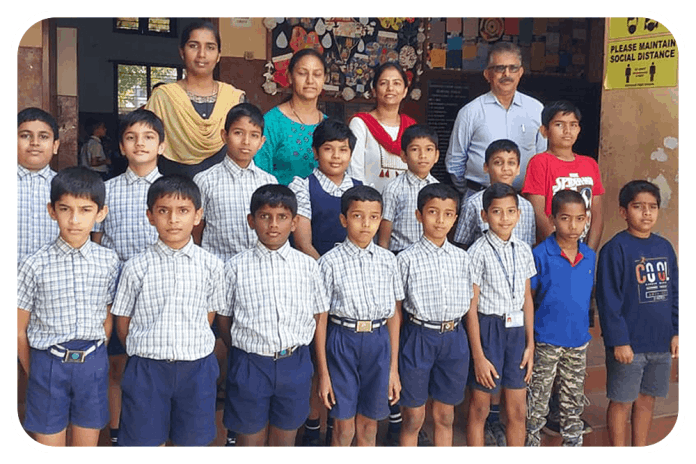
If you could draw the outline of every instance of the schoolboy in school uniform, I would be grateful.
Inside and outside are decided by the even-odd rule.
[[[542,243],[553,231],[553,225],[550,219],[552,198],[555,193],[563,189],[570,189],[580,192],[585,199],[589,211],[588,220],[581,238],[593,251],[598,249],[603,227],[602,207],[601,203],[604,190],[598,165],[592,157],[575,154],[572,150],[580,132],[581,113],[575,105],[566,101],[558,101],[547,104],[542,111],[542,125],[539,132],[548,140],[548,150],[532,157],[527,167],[522,193],[530,202],[534,208],[536,223],[537,243]]]
[[[656,397],[666,397],[668,393],[672,358],[679,356],[679,327],[678,268],[676,255],[669,241],[652,232],[657,220],[661,200],[659,188],[655,184],[642,180],[635,180],[626,184],[619,193],[619,211],[627,223],[627,229],[618,233],[600,249],[597,270],[597,303],[606,352],[608,412],[607,421],[611,446],[625,446],[629,415],[631,446],[646,446]]]
[[[378,244],[384,248],[397,253],[419,240],[422,234],[422,226],[416,219],[414,214],[417,208],[417,196],[420,189],[427,185],[438,182],[430,173],[433,166],[439,158],[438,137],[434,129],[426,125],[413,125],[404,130],[401,141],[402,147],[401,158],[408,165],[408,170],[388,183],[383,190],[384,206],[383,218],[379,229]]]
[[[103,220],[109,210],[104,201],[104,184],[99,174],[82,167],[70,167],[63,170],[52,179],[48,214],[59,225],[60,235],[55,241],[42,247],[20,264],[18,271],[18,358],[28,377],[24,427],[40,443],[53,446],[66,445],[67,427],[71,425],[70,446],[96,446],[100,430],[108,422],[108,363],[105,343],[112,332],[112,321],[109,311],[115,293],[120,265],[116,253],[90,241],[89,236],[95,222]]]
[[[97,224],[91,240],[115,251],[123,263],[157,241],[157,230],[147,219],[147,192],[152,183],[161,176],[157,168],[157,159],[164,149],[164,131],[162,121],[149,110],[139,109],[125,115],[121,120],[119,130],[120,150],[129,162],[126,172],[105,182],[106,202],[111,210],[103,222]],[[118,446],[121,394],[120,384],[127,358],[125,349],[116,336],[110,338],[107,348],[110,364],[109,377],[110,431],[112,445]]]
[[[531,280],[531,289],[535,304],[534,328],[535,336],[535,359],[528,397],[527,446],[541,446],[540,433],[549,411],[549,401],[555,377],[559,377],[560,432],[564,446],[583,446],[583,423],[580,417],[584,408],[584,386],[587,349],[590,339],[588,314],[594,281],[596,253],[579,239],[587,220],[587,207],[581,194],[571,190],[561,190],[555,194],[552,203],[552,220],[556,231],[533,250],[537,273]]]
[[[469,259],[467,252],[447,242],[447,235],[457,219],[459,195],[452,187],[437,183],[426,186],[419,192],[416,216],[424,231],[420,240],[400,253],[397,258],[405,295],[402,305],[406,319],[400,335],[399,372],[402,387],[400,404],[403,418],[400,437],[400,446],[417,446],[419,432],[424,422],[426,401],[431,397],[434,423],[434,446],[452,446],[452,428],[454,417],[454,406],[463,402],[469,367],[469,350],[467,337],[461,321],[469,306],[472,295],[472,288],[468,277]]]
[[[341,121],[333,119],[325,119],[316,128],[313,135],[312,147],[319,166],[306,178],[295,177],[288,187],[296,194],[298,205],[298,224],[293,236],[296,248],[317,259],[346,238],[346,231],[339,221],[341,195],[350,188],[356,185],[362,185],[362,182],[346,175],[346,171],[350,163],[352,151],[355,146],[356,138],[348,126]]]
[[[297,223],[297,203],[294,195],[288,187],[280,185],[265,185],[257,189],[252,196],[248,218],[249,227],[256,232],[258,240],[254,247],[238,254],[225,264],[225,272],[228,289],[226,306],[218,315],[222,339],[230,348],[226,388],[226,398],[223,423],[227,429],[237,432],[237,446],[293,446],[298,428],[306,421],[309,413],[311,381],[313,370],[308,346],[314,335],[317,315],[328,310],[328,299],[322,286],[318,265],[314,259],[290,246],[287,240]]]
[[[395,404],[399,398],[398,349],[401,312],[395,310],[396,302],[404,299],[403,289],[394,255],[372,242],[382,218],[382,197],[376,189],[364,185],[351,188],[341,198],[341,222],[347,230],[347,239],[321,257],[319,261],[326,291],[330,296],[330,313],[320,315],[317,325],[315,345],[319,382],[319,394],[334,421],[332,446],[349,446],[355,436],[358,447],[376,445],[377,421],[384,419],[389,415],[389,404]]]
[[[490,184],[499,182],[511,185],[520,171],[520,153],[519,148],[515,142],[505,139],[501,139],[493,142],[486,148],[483,169],[490,177]],[[481,215],[483,189],[468,197],[463,201],[453,240],[467,250],[489,226],[484,222]],[[518,196],[520,219],[512,232],[514,236],[532,247],[536,244],[536,230],[534,210],[530,202],[520,195]]]
[[[534,349],[533,328],[533,306],[530,289],[530,278],[536,273],[532,252],[528,245],[512,236],[512,232],[519,218],[519,213],[516,190],[507,184],[498,183],[490,186],[484,191],[482,216],[489,226],[489,230],[468,249],[470,257],[470,277],[473,284],[473,296],[470,309],[466,316],[466,326],[473,362],[468,381],[472,391],[467,426],[467,445],[481,447],[484,443],[484,424],[488,414],[491,395],[502,388],[505,399],[507,416],[506,441],[508,446],[522,446],[525,440],[526,388],[532,373]]]
[[[147,191],[147,218],[158,231],[158,241],[125,263],[112,309],[118,334],[129,356],[122,380],[122,408],[118,441],[121,446],[162,446],[169,440],[179,446],[205,446],[216,437],[215,415],[216,385],[219,369],[213,350],[216,338],[210,328],[216,312],[224,307],[225,282],[222,262],[218,258],[194,244],[191,234],[193,227],[199,223],[202,213],[199,189],[191,179],[180,175],[169,175],[158,178]]]
[[[356,138],[349,127],[341,121],[334,119],[325,119],[315,129],[313,136],[312,147],[318,166],[307,178],[295,177],[288,186],[296,195],[298,206],[298,217],[296,230],[292,234],[295,248],[317,259],[346,238],[346,231],[338,219],[341,213],[340,204],[342,194],[354,185],[362,185],[361,181],[345,175],[356,143]],[[320,419],[322,404],[317,395],[312,395],[310,415],[306,422],[302,438],[302,446],[316,446],[320,444]],[[327,430],[325,440],[326,446],[330,445],[334,420],[329,417],[327,421]],[[316,368],[312,390],[316,390]]]
[[[54,118],[48,113],[38,108],[26,108],[18,113],[17,192],[17,264],[46,244],[55,240],[59,234],[58,224],[50,217],[45,207],[50,201],[51,182],[57,173],[49,167],[49,162],[57,152],[60,144],[58,126]]]
[[[249,103],[240,103],[229,110],[220,136],[227,147],[227,155],[223,161],[206,170],[195,175],[194,180],[201,190],[202,201],[204,216],[199,227],[195,228],[194,235],[202,247],[217,256],[224,262],[243,250],[253,247],[256,241],[256,235],[247,227],[246,218],[248,214],[251,195],[259,186],[278,183],[276,178],[257,167],[253,159],[256,154],[265,141],[263,115],[257,107]]]

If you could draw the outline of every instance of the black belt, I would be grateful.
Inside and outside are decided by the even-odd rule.
[[[329,321],[337,325],[347,328],[352,329],[356,332],[372,332],[373,330],[385,325],[386,323],[386,319],[370,320],[356,320],[347,318],[343,318],[336,316],[329,316]]]
[[[467,179],[466,181],[466,185],[468,189],[476,191],[480,191],[485,189],[487,187],[483,185],[471,180]]]

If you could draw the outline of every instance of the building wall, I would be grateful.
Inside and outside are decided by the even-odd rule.
[[[679,162],[678,99],[679,91],[678,86],[670,88],[602,90],[601,107],[600,149],[599,163],[606,192],[604,203],[605,225],[602,243],[627,226],[618,211],[618,196],[620,188],[631,179],[646,179],[656,183],[661,189],[662,203],[655,231],[670,240],[678,252]]]

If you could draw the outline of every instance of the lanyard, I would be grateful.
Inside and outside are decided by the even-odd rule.
[[[498,252],[491,242],[487,234],[485,234],[487,242],[493,251],[502,269],[507,283],[511,291],[513,301],[515,298],[515,288],[516,266],[516,255],[514,245],[514,243],[509,243],[512,248],[513,266],[512,283],[511,283],[506,269],[500,256]]]

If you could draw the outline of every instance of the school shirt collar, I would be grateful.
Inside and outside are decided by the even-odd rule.
[[[351,178],[345,172],[340,185],[337,185],[330,179],[317,167],[312,172],[317,179],[319,183],[325,191],[329,192],[338,189],[342,193],[354,186]]]
[[[259,240],[257,240],[256,245],[254,251],[259,258],[264,259],[272,259],[273,256],[278,256],[287,261],[291,252],[292,248],[287,240],[280,248],[276,250],[272,250],[268,248]]]
[[[79,248],[74,248],[69,244],[59,235],[54,243],[54,247],[52,248],[56,254],[65,257],[72,254],[80,254],[83,258],[88,258],[96,245],[96,244],[89,239]]]
[[[129,166],[124,174],[125,179],[129,185],[140,181],[144,181],[150,184],[152,184],[156,179],[160,177],[160,174],[156,166],[151,172],[144,176],[138,176]]]
[[[557,241],[555,231],[547,240],[547,245],[546,250],[548,255],[555,256],[559,256],[565,259],[569,262],[572,267],[576,266],[584,257],[584,256],[581,250],[581,244],[582,243],[578,242],[578,252],[573,263],[569,258],[563,251]]]
[[[429,172],[425,179],[422,179],[415,174],[408,170],[402,175],[405,175],[408,182],[412,185],[427,185],[431,183],[438,182]]]
[[[255,173],[260,169],[256,167],[253,160],[251,160],[249,165],[246,169],[241,167],[235,162],[226,154],[224,159],[222,163],[225,168],[234,178],[244,175],[248,173]]]
[[[377,251],[376,249],[377,245],[372,241],[364,248],[360,247],[354,243],[348,238],[346,238],[342,245],[345,249],[349,255],[353,256],[357,255],[360,256],[365,254],[374,255]]]
[[[193,258],[195,251],[195,245],[192,238],[190,238],[186,245],[179,249],[174,249],[165,244],[162,240],[158,238],[154,245],[154,250],[159,254],[171,257],[185,256],[189,258]]]
[[[18,166],[18,176],[20,179],[29,176],[39,176],[45,179],[48,179],[50,175],[52,170],[51,171],[50,165],[47,165],[43,168],[38,171],[32,171],[20,165],[16,165]]]
[[[420,239],[421,246],[429,253],[433,253],[438,254],[445,253],[450,254],[453,250],[454,246],[446,239],[441,247],[436,245],[431,241],[424,235]]]
[[[497,249],[504,249],[509,246],[516,242],[515,237],[511,235],[510,239],[508,241],[504,241],[496,234],[488,228],[484,233],[490,243]]]

